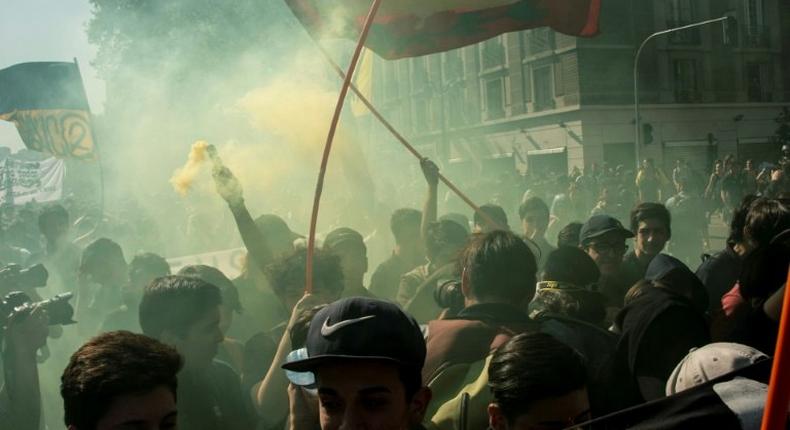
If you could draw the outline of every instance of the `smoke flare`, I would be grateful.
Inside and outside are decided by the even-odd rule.
[[[170,180],[170,182],[174,188],[181,196],[185,196],[191,188],[203,162],[207,159],[207,149],[209,145],[206,141],[198,140],[192,146],[186,164],[182,167],[176,170]]]

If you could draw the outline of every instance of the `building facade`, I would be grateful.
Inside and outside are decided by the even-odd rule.
[[[760,162],[778,158],[778,149],[771,141],[781,107],[790,104],[790,4],[782,0],[662,0],[648,3],[635,0],[610,0],[603,3],[600,36],[587,39],[571,37],[545,28],[509,33],[472,46],[429,56],[391,61],[375,60],[372,91],[375,106],[425,154],[447,165],[496,172],[510,168],[534,173],[566,171],[594,163],[632,167],[636,164],[634,113],[633,68],[636,48],[652,32],[727,15],[735,17],[736,25],[729,24],[726,31],[720,23],[661,36],[648,43],[640,58],[639,71],[642,141],[639,158],[653,158],[658,165],[671,166],[680,158],[702,172],[717,158],[730,154]],[[400,150],[382,127],[373,127],[370,137],[383,153]]]

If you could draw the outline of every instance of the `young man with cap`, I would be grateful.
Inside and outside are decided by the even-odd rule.
[[[319,311],[311,322],[307,337],[306,348],[307,358],[286,363],[282,368],[292,372],[313,372],[319,400],[320,426],[323,430],[345,428],[406,429],[421,428],[421,423],[431,398],[431,391],[423,385],[421,376],[426,354],[425,342],[418,323],[395,305],[381,300],[360,297],[340,300]]]
[[[624,228],[620,221],[608,215],[595,215],[588,219],[582,227],[580,234],[580,246],[595,262],[599,269],[601,274],[597,290],[606,296],[608,306],[618,308],[622,306],[624,297],[629,288],[633,285],[633,280],[624,278],[621,268],[623,257],[627,250],[626,240],[635,237],[632,232]]]

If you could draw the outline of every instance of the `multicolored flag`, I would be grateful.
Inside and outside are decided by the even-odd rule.
[[[89,160],[95,159],[95,146],[91,125],[90,112],[79,71],[76,63],[60,62],[33,62],[19,64],[0,70],[0,120],[12,121],[16,126],[24,143],[29,149],[46,153],[59,157],[68,157]]]
[[[383,2],[374,20],[366,45],[384,59],[393,59],[423,55],[450,50],[482,41],[504,33],[546,26],[569,35],[589,37],[597,34],[601,0],[394,0]],[[285,0],[298,19],[315,38],[344,38],[356,40],[370,7],[370,0]]]

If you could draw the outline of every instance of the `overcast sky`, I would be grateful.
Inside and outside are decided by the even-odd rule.
[[[0,0],[0,69],[22,62],[35,61],[72,61],[76,57],[80,65],[90,105],[94,112],[103,112],[105,93],[103,81],[99,80],[90,64],[95,54],[95,48],[89,44],[85,32],[85,26],[91,15],[89,0]],[[9,146],[16,149],[24,147],[13,125],[4,121],[0,121],[0,146]]]

